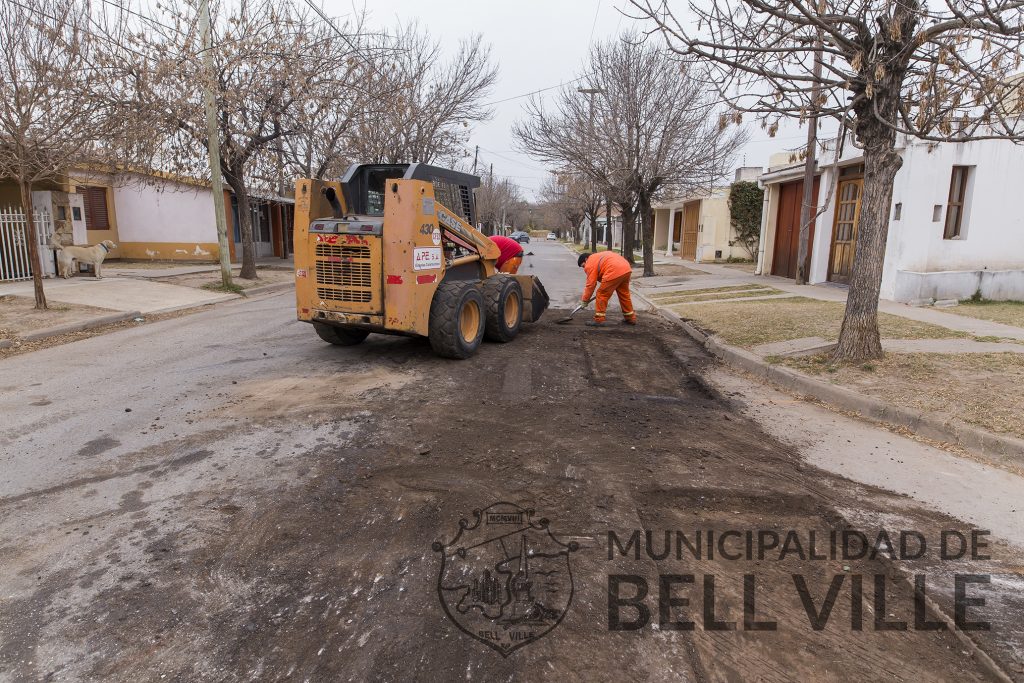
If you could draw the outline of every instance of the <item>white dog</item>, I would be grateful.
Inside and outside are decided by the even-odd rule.
[[[75,261],[93,265],[95,278],[102,278],[101,271],[101,266],[105,258],[110,251],[117,248],[116,244],[110,240],[105,240],[97,245],[89,246],[62,246],[54,237],[49,245],[56,251],[60,275],[67,280],[73,274]]]

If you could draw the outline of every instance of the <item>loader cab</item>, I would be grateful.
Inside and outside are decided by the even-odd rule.
[[[354,164],[348,168],[341,181],[347,213],[356,215],[383,216],[387,180],[400,179],[424,180],[432,183],[436,200],[471,225],[476,225],[476,212],[474,190],[480,186],[480,179],[473,175],[420,163],[406,164]]]

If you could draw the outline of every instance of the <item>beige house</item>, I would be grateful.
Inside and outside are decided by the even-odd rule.
[[[746,249],[735,240],[735,233],[731,225],[728,201],[729,187],[725,186],[655,203],[652,207],[655,227],[654,248],[656,252],[661,252],[697,262],[706,262],[736,258],[752,258]],[[736,170],[735,180],[756,181],[763,169],[756,167],[743,167]]]

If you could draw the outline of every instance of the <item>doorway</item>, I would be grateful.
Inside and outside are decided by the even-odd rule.
[[[777,215],[771,274],[792,279],[796,279],[800,237],[800,217],[803,198],[803,180],[781,184]],[[809,228],[807,258],[805,264],[805,272],[809,273],[816,221],[812,221]],[[819,178],[815,177],[812,189],[812,200],[816,207],[819,188]]]
[[[837,190],[837,202],[834,221],[829,263],[828,281],[848,285],[853,266],[863,187],[863,179],[840,180]]]
[[[699,209],[700,205],[698,200],[684,205],[682,234],[680,255],[683,259],[696,260],[696,255],[698,235]]]

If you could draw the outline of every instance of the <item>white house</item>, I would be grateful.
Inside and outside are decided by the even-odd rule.
[[[622,221],[618,211],[617,207],[613,207],[611,220],[612,238],[612,249],[620,249],[622,244]],[[599,209],[596,219],[597,229],[597,242],[601,245],[606,245],[608,240],[608,225],[609,221],[605,215],[605,205]],[[580,224],[583,245],[590,244],[590,236],[591,228],[589,218],[585,217]]]
[[[890,221],[880,297],[908,303],[930,303],[936,300],[968,298],[976,293],[994,300],[1024,299],[1024,213],[1012,198],[1024,189],[1024,149],[1008,141],[986,140],[963,143],[931,143],[900,135],[897,146],[904,162],[894,181]],[[814,190],[820,214],[812,228],[809,259],[809,282],[847,284],[851,273],[863,185],[863,156],[848,140],[835,158],[836,140],[822,144]],[[766,189],[757,273],[795,277],[804,164],[794,155],[774,155],[771,166],[758,182]]]
[[[655,227],[654,246],[655,251],[662,251],[667,255],[675,254],[685,259],[701,262],[721,260],[732,258],[747,258],[751,256],[742,244],[735,241],[735,232],[731,225],[728,202],[730,187],[724,186],[656,202],[652,207]],[[735,181],[756,181],[763,170],[759,167],[743,167],[736,170]]]
[[[111,173],[81,169],[70,170],[64,180],[34,194],[34,204],[47,207],[55,218],[57,236],[66,244],[95,244],[108,239],[118,244],[111,258],[176,260],[209,262],[217,259],[219,251],[212,188],[201,181],[155,173],[149,174],[122,172]],[[290,198],[250,196],[250,205],[257,257],[281,256],[291,252],[291,227],[294,201]],[[234,262],[241,258],[241,240],[237,201],[231,190],[225,189],[224,194],[230,256]]]

